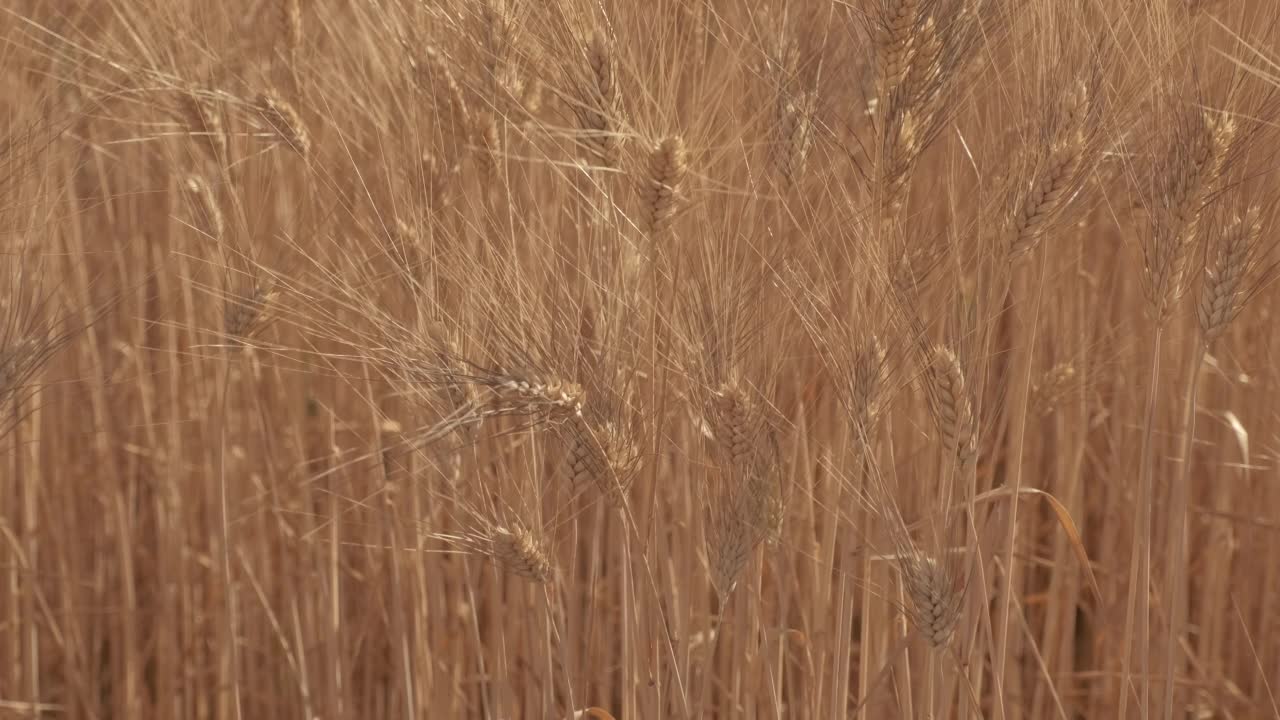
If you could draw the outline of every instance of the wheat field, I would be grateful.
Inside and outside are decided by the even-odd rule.
[[[1232,719],[1280,717],[1280,297],[1272,283],[1280,260],[1280,3],[1254,0],[11,0],[0,12],[0,717],[255,719],[485,718]]]

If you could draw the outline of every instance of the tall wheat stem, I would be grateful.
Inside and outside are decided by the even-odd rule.
[[[1196,421],[1196,408],[1200,375],[1207,349],[1204,343],[1196,342],[1192,351],[1191,373],[1186,399],[1181,455],[1181,465],[1172,487],[1167,544],[1167,564],[1169,568],[1164,597],[1168,606],[1168,623],[1164,677],[1163,717],[1170,720],[1174,717],[1173,710],[1176,658],[1178,654],[1177,640],[1186,612],[1185,596],[1180,590],[1183,572],[1185,571],[1186,517],[1190,494],[1189,479]]]
[[[700,720],[705,716],[710,697],[710,687],[714,670],[715,657],[719,648],[724,615],[731,594],[718,596],[717,603],[717,612],[710,626],[711,637],[708,651],[701,680],[700,698],[697,705],[697,712],[696,717]]]
[[[238,622],[232,579],[230,544],[229,497],[226,474],[226,446],[228,398],[230,391],[231,360],[229,348],[224,348],[222,355],[223,365],[223,374],[218,422],[219,450],[218,454],[222,567],[225,590],[232,690],[236,720],[243,720],[240,686],[239,657],[237,638]]]
[[[1119,720],[1125,720],[1128,703],[1128,686],[1130,682],[1133,654],[1140,651],[1144,687],[1148,685],[1149,611],[1144,600],[1143,614],[1135,618],[1139,592],[1145,597],[1150,584],[1150,525],[1152,494],[1151,486],[1152,438],[1161,365],[1161,348],[1164,328],[1162,322],[1156,327],[1153,339],[1149,379],[1149,386],[1143,436],[1140,451],[1139,486],[1136,502],[1136,524],[1132,550],[1124,638],[1125,649],[1121,678]],[[1145,719],[1148,713],[1145,690],[1141,711]],[[1137,626],[1138,644],[1136,648],[1132,645],[1135,621]]]
[[[1009,461],[1014,475],[1004,547],[1004,571],[999,608],[996,655],[993,677],[995,683],[997,718],[1007,717],[1004,702],[1004,678],[1007,656],[1011,604],[1014,582],[1014,549],[1017,537],[1017,514],[1023,479],[1023,460],[1034,350],[1039,328],[1040,312],[1043,299],[1048,253],[1047,248],[1041,250],[1039,267],[1033,279],[1035,286],[1035,297],[1031,310],[1030,333],[1019,339],[1023,344],[1016,353],[1014,362],[1015,392],[1011,406],[1017,413],[1011,418],[1012,428],[1010,443],[1012,453]],[[1025,327],[1025,316],[1018,326]],[[1025,273],[1018,278],[1025,282]],[[1019,297],[1026,292],[1018,292]]]

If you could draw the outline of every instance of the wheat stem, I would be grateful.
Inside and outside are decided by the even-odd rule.
[[[1139,486],[1136,498],[1134,539],[1131,556],[1124,637],[1124,651],[1122,663],[1118,717],[1122,720],[1126,717],[1129,700],[1132,664],[1135,654],[1141,658],[1143,685],[1147,683],[1149,640],[1150,537],[1151,511],[1153,499],[1152,487],[1153,438],[1161,365],[1161,350],[1164,327],[1158,323],[1153,338],[1143,436],[1140,449]],[[1142,713],[1146,716],[1146,703],[1144,698]],[[1136,611],[1141,603],[1141,615]]]
[[[1176,660],[1181,654],[1177,639],[1185,622],[1186,598],[1181,586],[1186,557],[1186,526],[1190,492],[1190,469],[1194,444],[1199,378],[1207,350],[1203,343],[1193,345],[1193,356],[1184,412],[1184,427],[1179,470],[1173,481],[1171,500],[1169,509],[1166,565],[1169,569],[1166,580],[1165,595],[1169,618],[1165,649],[1163,718],[1173,718],[1175,670],[1184,664]]]

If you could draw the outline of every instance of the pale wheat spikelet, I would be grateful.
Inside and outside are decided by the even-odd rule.
[[[301,157],[305,158],[309,156],[312,148],[310,137],[300,115],[292,105],[276,93],[269,91],[259,95],[257,99],[257,109],[262,119],[275,135]]]
[[[188,132],[214,161],[218,162],[227,156],[227,140],[223,124],[218,114],[202,96],[199,91],[192,89],[179,94],[179,118],[186,127]]]
[[[614,50],[611,41],[604,33],[596,31],[589,39],[584,48],[586,63],[586,78],[581,80],[576,104],[574,110],[584,134],[584,141],[598,162],[605,167],[617,168],[621,155],[621,137],[618,126],[621,107]]]
[[[916,550],[899,559],[904,584],[910,604],[909,615],[920,634],[935,648],[942,648],[948,643],[959,616],[963,597],[952,574],[943,563]]]
[[[1197,308],[1197,315],[1204,345],[1210,344],[1224,333],[1231,322],[1240,311],[1245,294],[1245,280],[1254,260],[1253,256],[1261,232],[1260,213],[1258,207],[1250,207],[1244,217],[1236,217],[1222,230],[1223,236],[1216,259],[1212,266],[1206,267]]]
[[[214,239],[220,239],[224,236],[225,228],[225,220],[216,196],[202,177],[195,175],[190,175],[183,181],[183,190],[191,202],[197,219],[197,228],[208,237]]]
[[[1220,181],[1236,130],[1235,121],[1227,114],[1199,110],[1174,136],[1172,152],[1165,159],[1161,172],[1165,185],[1158,199],[1149,244],[1144,250],[1146,290],[1158,321],[1163,323],[1186,288],[1185,267],[1187,257],[1199,231],[1200,220],[1209,197]]]
[[[649,235],[660,235],[669,227],[683,200],[682,186],[687,172],[687,152],[679,135],[667,137],[655,145],[650,154],[647,173],[639,187],[641,205],[640,228]]]
[[[490,534],[489,554],[506,572],[543,585],[554,577],[554,567],[544,542],[528,530],[518,524],[509,529],[504,527],[496,527]]]
[[[815,90],[796,95],[782,90],[778,98],[773,129],[774,136],[771,151],[771,164],[785,186],[791,186],[802,173],[813,142],[814,132],[813,113],[817,98]]]
[[[944,346],[936,346],[929,354],[925,375],[926,392],[944,450],[949,456],[954,457],[962,464],[966,464],[972,460],[976,452],[976,428],[972,405],[960,361],[954,352]]]

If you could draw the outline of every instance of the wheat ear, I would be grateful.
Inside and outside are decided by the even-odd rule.
[[[209,238],[220,239],[224,236],[225,228],[225,220],[216,197],[204,179],[199,176],[191,175],[186,178],[183,183],[183,189],[192,202],[197,213],[199,224],[197,228]]]
[[[1167,161],[1168,168],[1167,185],[1159,200],[1155,215],[1150,248],[1145,257],[1146,288],[1158,322],[1163,323],[1185,289],[1185,263],[1199,230],[1200,220],[1207,201],[1219,182],[1236,129],[1235,121],[1228,114],[1205,111],[1198,116],[1186,136],[1176,136],[1174,149]]]
[[[1244,282],[1254,260],[1254,254],[1261,231],[1260,214],[1257,207],[1250,207],[1244,217],[1235,217],[1223,231],[1224,236],[1215,261],[1212,266],[1206,267],[1197,309],[1197,313],[1203,341],[1207,346],[1222,335],[1241,308],[1245,289]]]
[[[963,370],[956,354],[946,347],[936,346],[930,354],[925,374],[927,396],[944,449],[949,457],[953,457],[963,465],[971,461],[976,453],[976,429],[971,400],[967,389]]]
[[[683,200],[682,188],[687,170],[687,152],[680,136],[669,136],[656,144],[649,156],[648,171],[640,186],[639,191],[642,205],[640,223],[641,229],[649,235],[659,235],[668,229]]]
[[[520,525],[516,525],[511,528],[499,527],[492,530],[489,539],[489,554],[498,565],[511,574],[542,584],[549,582],[554,575],[554,566],[549,557],[545,542]]]
[[[803,172],[814,139],[814,123],[813,114],[817,99],[817,92],[812,90],[794,95],[784,90],[779,92],[774,119],[771,164],[785,186],[791,186]]]
[[[219,116],[196,89],[191,89],[179,95],[179,116],[191,134],[213,161],[218,162],[227,156],[227,141],[224,128]]]
[[[621,155],[621,140],[617,124],[620,114],[621,103],[617,79],[617,71],[613,45],[606,34],[598,31],[591,35],[584,49],[587,66],[587,77],[580,87],[578,103],[574,110],[584,131],[586,143],[599,163],[606,167],[617,168]]]
[[[301,157],[305,158],[310,155],[312,148],[311,140],[301,116],[291,104],[272,90],[259,95],[257,101],[258,112],[264,121],[277,137]]]

